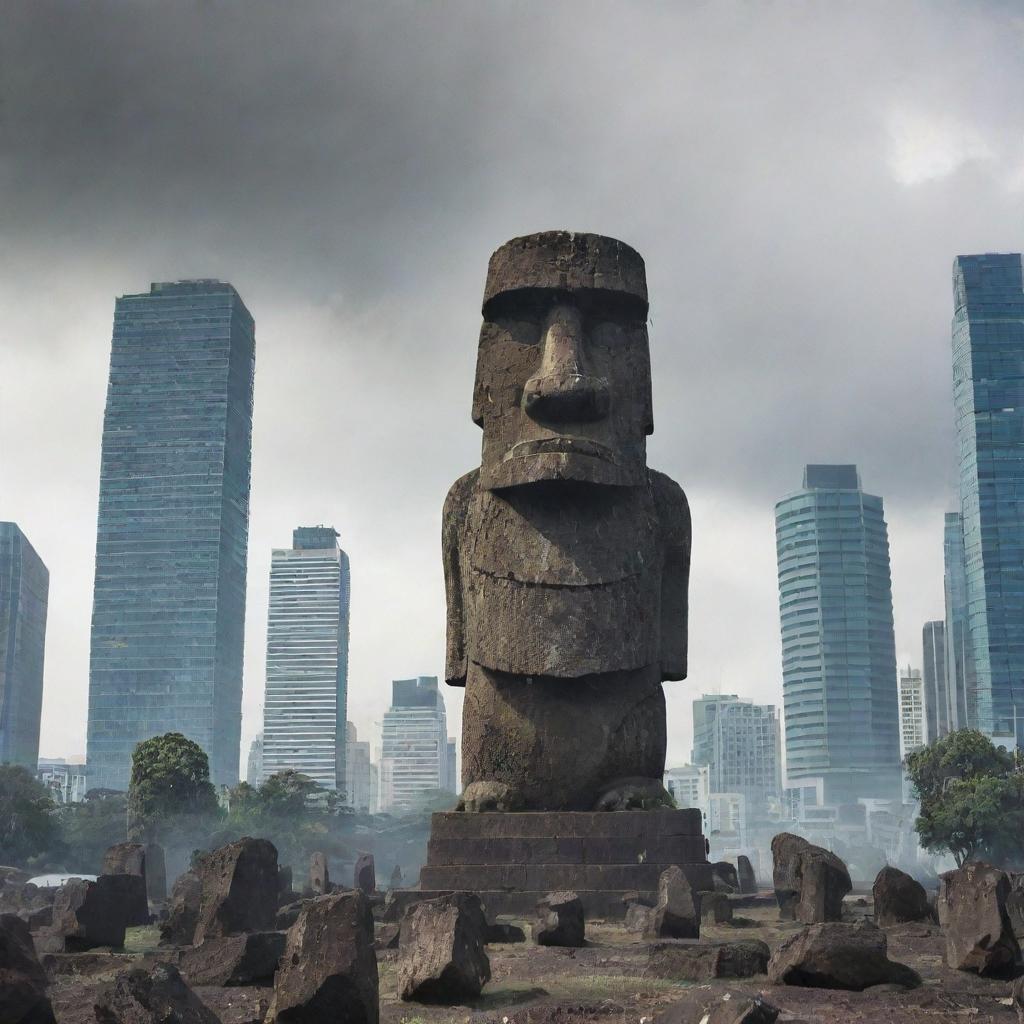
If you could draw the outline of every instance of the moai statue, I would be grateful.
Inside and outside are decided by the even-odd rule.
[[[455,482],[446,500],[443,521],[443,551],[447,596],[447,682],[466,688],[463,716],[463,810],[609,810],[672,805],[661,784],[667,742],[662,682],[686,676],[690,519],[686,497],[676,482],[646,466],[646,437],[653,429],[645,270],[640,254],[618,240],[591,234],[544,232],[511,240],[492,254],[486,280],[472,415],[483,431],[481,466]]]

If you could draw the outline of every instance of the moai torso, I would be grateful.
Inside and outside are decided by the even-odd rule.
[[[510,241],[493,255],[488,273],[474,399],[474,419],[483,429],[483,463],[452,486],[444,510],[443,547],[448,602],[447,681],[467,688],[463,733],[465,805],[485,810],[473,793],[494,782],[510,795],[504,806],[583,806],[598,800],[604,784],[635,776],[659,790],[664,763],[664,708],[661,680],[685,678],[690,521],[686,500],[678,484],[646,467],[645,438],[652,428],[644,262],[630,247],[602,236],[547,232]],[[578,715],[565,705],[576,685]],[[571,787],[557,778],[568,772],[580,777]]]

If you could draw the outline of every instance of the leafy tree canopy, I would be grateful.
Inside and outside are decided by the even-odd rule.
[[[964,779],[976,776],[1001,775],[1011,771],[1014,765],[1013,757],[1002,748],[996,748],[984,734],[976,730],[965,729],[952,732],[941,739],[908,755],[905,762],[908,774],[919,795],[922,805],[940,797],[951,779]]]
[[[60,833],[55,806],[47,790],[27,768],[3,763],[0,767],[0,863],[21,867],[32,858],[51,851],[59,845]]]

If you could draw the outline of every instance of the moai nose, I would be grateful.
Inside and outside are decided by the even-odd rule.
[[[566,423],[594,421],[606,417],[609,406],[609,392],[607,380],[588,374],[586,364],[584,323],[579,309],[570,304],[558,304],[548,314],[543,329],[543,352],[539,372],[525,383],[522,405],[529,416],[539,421]]]

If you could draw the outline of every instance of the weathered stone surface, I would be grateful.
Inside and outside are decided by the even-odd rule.
[[[195,870],[201,882],[202,890],[194,941],[198,945],[210,938],[250,931],[264,931],[273,929],[277,908],[277,850],[268,840],[245,837],[204,856],[197,864]]]
[[[907,966],[888,959],[886,934],[868,921],[856,923],[827,922],[810,925],[780,945],[770,959],[768,966],[769,982],[776,984],[861,991],[874,985],[889,984],[914,987],[920,984],[920,977]]]
[[[1024,1024],[1024,975],[1015,980],[1012,987],[1011,994],[1011,1002],[1016,1012],[1019,1024]]]
[[[698,894],[702,922],[710,924],[730,923],[733,917],[732,906],[727,894],[722,892],[703,892]]]
[[[354,868],[354,879],[353,888],[359,889],[368,894],[373,894],[376,890],[375,863],[373,855],[369,853],[361,853],[357,859]]]
[[[307,901],[303,899],[298,899],[280,908],[275,917],[274,930],[287,930],[296,922],[303,907]]]
[[[758,940],[718,942],[687,940],[669,940],[652,943],[649,947],[647,970],[652,976],[673,980],[706,981],[718,978],[744,978],[766,973],[770,953],[769,946]]]
[[[1024,948],[1024,874],[1015,873],[1010,876],[1010,890],[1006,903],[1006,907],[1012,930],[1020,945]]]
[[[147,857],[146,848],[143,844],[131,842],[122,842],[109,847],[105,852],[102,867],[102,875],[120,878],[117,885],[125,901],[126,926],[131,927],[147,925],[150,920],[148,901],[147,876]]]
[[[53,908],[51,904],[20,911],[18,916],[27,923],[31,931],[52,927],[53,921]]]
[[[983,862],[975,862],[941,875],[939,895],[937,903],[939,920],[946,939],[946,962],[952,968],[987,975],[1008,970],[1019,961],[1020,947],[1014,934],[1007,907],[1011,886],[1010,878],[1004,871]]]
[[[199,875],[192,870],[179,876],[172,888],[166,919],[160,925],[161,945],[189,945],[193,943],[198,920],[203,887]]]
[[[319,851],[313,853],[310,858],[309,885],[313,895],[317,896],[329,893],[331,889],[330,877],[326,855]]]
[[[508,944],[525,942],[526,938],[524,930],[518,926],[507,923],[494,923],[487,925],[485,936],[485,944]]]
[[[731,893],[740,891],[740,885],[736,867],[728,862],[714,862],[711,866],[715,892]]]
[[[399,988],[402,999],[428,1003],[454,1004],[479,996],[483,986],[490,978],[490,963],[485,951],[486,923],[478,896],[462,892],[420,903],[408,912],[401,925],[398,965]]]
[[[112,985],[102,991],[96,999],[95,1014],[97,1024],[219,1024],[218,1018],[187,985],[173,964],[159,963],[150,970],[135,968],[121,973]]]
[[[801,837],[788,833],[780,833],[774,837],[771,844],[774,864],[773,880],[781,918],[809,924],[841,920],[842,898],[853,889],[849,874],[841,859],[829,851],[811,844]]]
[[[244,985],[271,985],[285,947],[286,935],[284,931],[246,933],[209,939],[202,944],[191,948],[184,953],[178,965],[183,976],[193,985],[239,986]]]
[[[532,924],[532,936],[535,943],[546,946],[581,947],[585,945],[585,917],[583,905],[578,895],[571,891],[562,891],[549,894],[537,904],[535,920]]]
[[[27,924],[15,915],[1,914],[0,919],[0,1020],[7,1024],[55,1024],[54,1014],[46,994],[47,977],[37,958]]]
[[[683,871],[678,866],[671,866],[662,873],[659,882],[659,896],[658,901],[650,916],[646,935],[650,938],[699,938],[700,928],[700,915],[695,895]]]
[[[100,946],[122,947],[124,942],[127,913],[126,893],[121,880],[131,876],[100,875],[95,882],[81,879],[71,879],[58,889],[54,902],[51,935],[62,940],[64,949],[69,952],[77,952]]]
[[[922,886],[908,874],[890,866],[885,866],[877,875],[873,885],[874,918],[877,925],[884,927],[901,923],[928,920],[931,915],[927,894]]]
[[[758,996],[752,999],[734,999],[717,1003],[711,1010],[703,1024],[773,1024],[779,1018],[780,1010]]]
[[[639,902],[631,902],[627,908],[624,923],[626,930],[635,934],[643,934],[649,930],[653,913],[653,908]]]
[[[374,947],[378,950],[391,949],[398,949],[400,938],[400,924],[382,923],[376,926]]]
[[[149,901],[161,901],[167,898],[167,886],[165,856],[164,848],[156,843],[148,843],[145,849],[147,894]]]
[[[463,807],[469,811],[519,808],[580,810],[670,803],[661,783],[665,750],[665,710],[661,682],[686,675],[686,599],[690,538],[687,500],[676,484],[646,467],[646,436],[653,428],[643,261],[635,251],[612,238],[568,232],[545,232],[512,240],[491,256],[472,413],[484,432],[481,467],[456,482],[446,499],[442,539],[448,602],[447,681],[467,688],[463,722]]]
[[[744,894],[749,894],[756,893],[758,890],[756,877],[751,863],[748,857],[742,854],[737,857],[737,873],[739,884],[739,891]]]
[[[274,995],[267,1017],[267,1024],[321,1024],[335,1021],[356,1024],[377,1024],[379,1016],[378,973],[374,945],[374,924],[368,900],[362,892],[330,893],[307,902],[294,926],[289,930],[284,954],[274,984]]]

